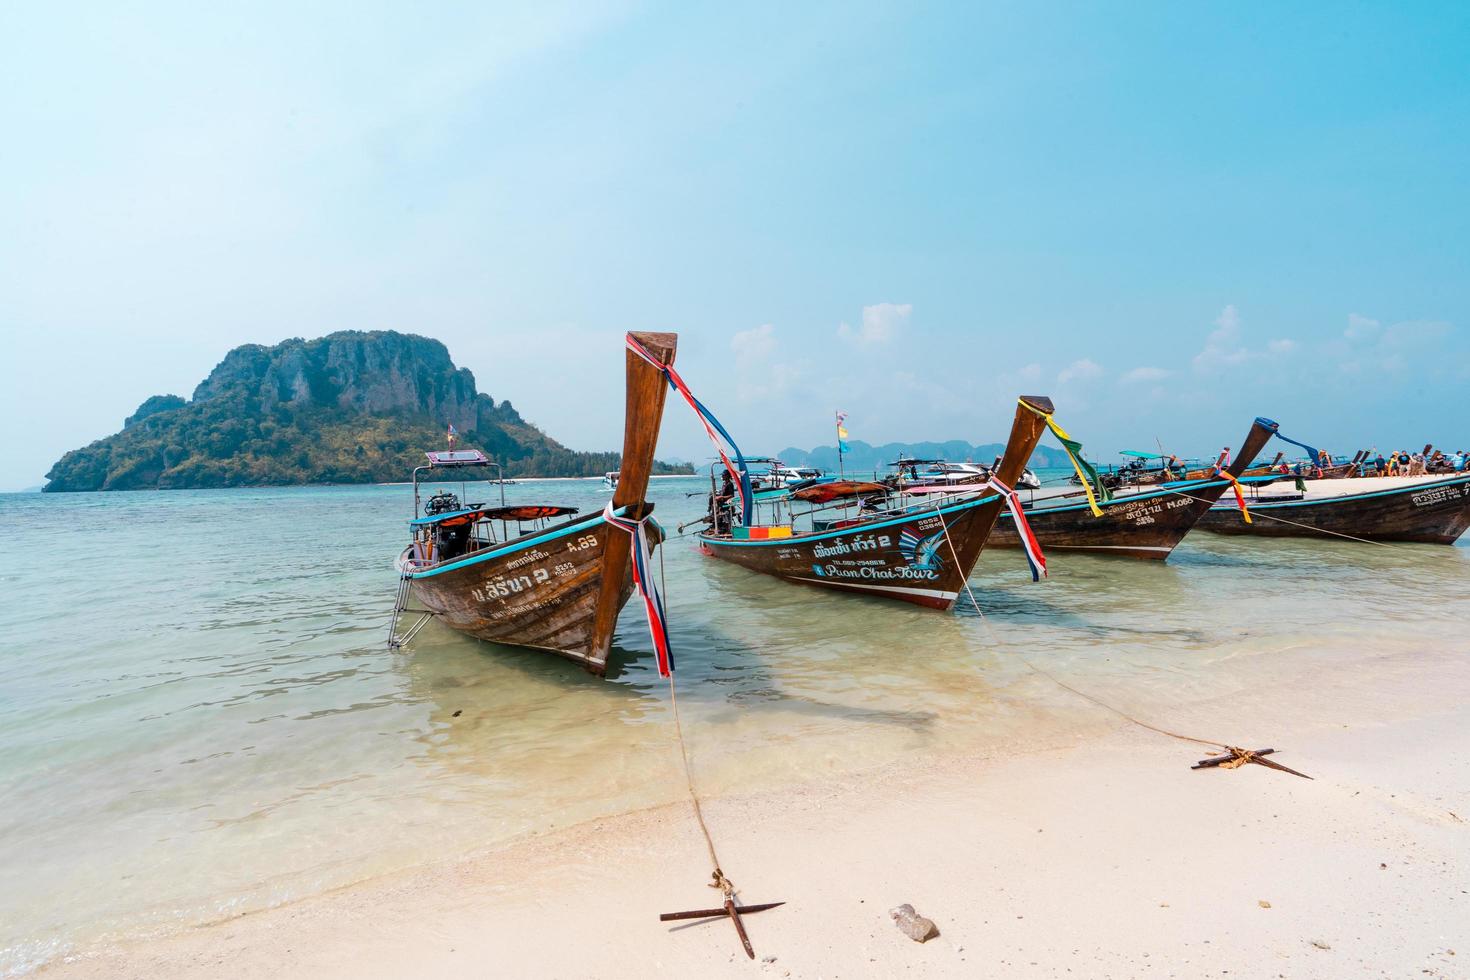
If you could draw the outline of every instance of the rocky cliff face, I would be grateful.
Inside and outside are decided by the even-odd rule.
[[[477,429],[481,408],[494,409],[493,399],[477,394],[474,376],[467,368],[456,369],[445,345],[434,339],[386,331],[365,332],[345,331],[308,341],[293,338],[273,347],[248,345],[233,349],[196,389],[192,398],[196,402],[238,392],[266,413],[283,403],[295,406],[316,405],[372,414],[402,412],[425,415],[453,424],[463,432]]]
[[[387,482],[405,479],[427,449],[443,447],[448,423],[457,427],[463,446],[481,448],[504,465],[506,475],[591,476],[619,467],[616,453],[582,453],[571,451],[524,421],[508,401],[498,403],[477,389],[472,372],[455,367],[445,345],[433,339],[388,331],[346,331],[311,340],[291,339],[275,346],[247,345],[232,350],[196,389],[190,402],[173,395],[153,395],[126,421],[123,431],[63,456],[48,474],[47,491],[283,485],[305,483]]]

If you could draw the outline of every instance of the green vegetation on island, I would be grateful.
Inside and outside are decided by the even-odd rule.
[[[117,433],[65,454],[49,471],[45,491],[172,489],[336,483],[373,483],[405,480],[428,449],[444,448],[448,424],[457,427],[457,446],[479,448],[503,465],[505,476],[575,477],[600,475],[619,466],[618,452],[573,452],[521,418],[509,401],[498,402],[477,390],[472,372],[454,366],[446,347],[437,340],[389,331],[369,332],[346,331],[311,340],[291,339],[275,346],[247,345],[231,350],[188,401],[176,395],[156,395],[145,400]],[[656,463],[654,473],[689,473],[690,467]]]

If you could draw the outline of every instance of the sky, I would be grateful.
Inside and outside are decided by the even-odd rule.
[[[1001,441],[1018,393],[1051,395],[1060,422],[1101,460],[1129,447],[1205,455],[1240,440],[1257,414],[1323,449],[1470,444],[1470,5],[1321,3],[591,4],[178,3],[13,6],[0,33],[0,490],[34,486],[61,453],[112,432],[150,394],[190,392],[231,347],[350,329],[397,329],[439,338],[485,390],[575,449],[613,449],[621,443],[621,334],[628,329],[678,330],[681,373],[751,454],[833,442],[833,411],[846,410],[852,439]],[[670,403],[659,448],[664,457],[708,458],[703,432],[684,408]]]

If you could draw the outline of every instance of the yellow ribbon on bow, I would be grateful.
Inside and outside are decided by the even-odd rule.
[[[1082,462],[1077,454],[1081,447],[1080,443],[1075,440],[1056,422],[1051,414],[1043,412],[1022,399],[1018,399],[1019,404],[1043,419],[1048,428],[1057,438],[1073,466],[1085,492],[1090,510],[1094,517],[1103,516],[1087,472],[1091,467]],[[1092,477],[1096,479],[1095,470]]]
[[[1217,475],[1229,481],[1234,491],[1240,512],[1246,524],[1252,524],[1253,522],[1247,506],[1241,485],[1237,478],[1217,465],[1215,469]]]

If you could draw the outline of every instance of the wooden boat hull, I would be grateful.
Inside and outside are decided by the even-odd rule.
[[[410,581],[410,591],[442,624],[483,640],[548,650],[578,662],[597,675],[605,672],[617,618],[632,593],[631,560],[632,534],[611,524],[599,513],[421,567],[408,560],[411,549],[399,559],[399,573]],[[619,518],[641,520],[652,513],[652,505],[644,502],[668,386],[665,367],[674,363],[678,337],[670,333],[629,333],[624,357],[626,377],[625,435],[620,469],[610,506]],[[650,521],[646,529],[650,550],[662,539],[656,524]]]
[[[1135,491],[1098,505],[1103,516],[1094,516],[1086,502],[1048,506],[1044,499],[1026,508],[1027,522],[1044,551],[1077,551],[1147,560],[1166,560],[1183,538],[1210,510],[1230,486],[1230,481],[1210,475],[1192,481],[1164,484],[1155,489]],[[1276,431],[1276,423],[1263,419],[1255,420],[1228,472],[1235,475],[1252,472],[1248,467]],[[1021,547],[1020,537],[1011,514],[1003,513],[990,541],[994,547]]]
[[[602,584],[608,540],[626,533],[610,526],[597,514],[523,537],[504,545],[421,571],[404,571],[411,579],[415,597],[445,625],[482,640],[549,650],[588,666],[595,666],[600,639],[595,628],[595,613]],[[632,592],[632,578],[624,574],[616,602],[620,609]],[[650,547],[656,547],[659,535],[650,532]]]
[[[1165,560],[1230,484],[1225,480],[1215,480],[1172,485],[1099,504],[1103,517],[1094,517],[1086,503],[1057,507],[1035,507],[1026,511],[1027,521],[1044,552],[1075,551],[1146,560]],[[991,536],[990,547],[1021,548],[1020,537],[1011,514],[1003,512]]]
[[[739,540],[702,533],[699,537],[701,552],[758,572],[801,584],[881,597],[937,609],[949,609],[956,600],[985,543],[1003,501],[997,494],[989,494],[940,508],[919,510],[834,531],[765,540]],[[954,543],[955,553],[950,554],[949,541]]]
[[[795,583],[879,597],[942,610],[951,609],[991,534],[1004,502],[998,493],[978,494],[968,498],[949,498],[864,520],[838,529],[805,532],[787,537],[743,539],[707,532],[698,535],[703,553]],[[1053,410],[1050,398],[1022,395],[996,478],[1011,487],[1023,472]]]
[[[1324,537],[1343,535],[1368,540],[1452,544],[1470,527],[1470,476],[1451,479],[1427,481],[1398,488],[1314,499],[1251,502],[1249,506],[1255,521],[1249,525],[1222,508],[1213,509],[1202,518],[1199,527],[1218,533],[1267,536]]]
[[[1124,485],[1137,486],[1156,486],[1171,482],[1189,482],[1209,479],[1214,473],[1210,470],[1197,469],[1188,471],[1181,477],[1176,476],[1171,480],[1157,470],[1133,477],[1126,481]],[[1281,472],[1277,464],[1260,464],[1249,468],[1238,474],[1238,478],[1265,476]]]

